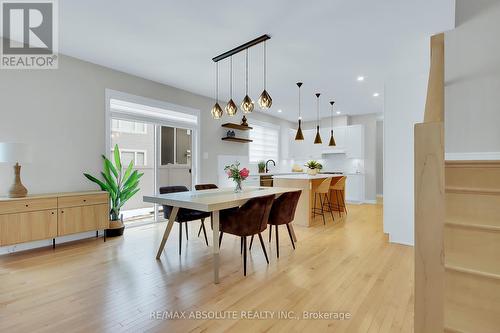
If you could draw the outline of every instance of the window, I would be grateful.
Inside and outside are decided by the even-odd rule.
[[[120,155],[121,161],[123,166],[126,167],[130,164],[131,161],[134,161],[134,167],[139,167],[146,166],[146,151],[142,150],[124,149],[120,148]],[[113,150],[111,150],[111,157],[113,153]]]
[[[249,138],[254,141],[249,144],[249,160],[252,164],[262,160],[266,160],[270,159],[277,160],[279,155],[279,127],[271,125],[265,124],[258,124],[252,123],[253,130],[249,130],[250,134]]]
[[[192,143],[191,130],[164,126],[161,126],[161,165],[175,164],[184,165],[191,165],[191,149]]]
[[[147,134],[147,124],[139,122],[128,121],[126,120],[112,119],[112,131],[115,132],[127,133],[136,134]]]

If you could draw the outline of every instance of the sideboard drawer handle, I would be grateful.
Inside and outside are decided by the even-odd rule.
[[[62,213],[64,213],[63,209],[61,212]]]
[[[29,205],[27,204],[24,206],[29,207]]]
[[[88,200],[84,199],[83,202],[86,202]]]

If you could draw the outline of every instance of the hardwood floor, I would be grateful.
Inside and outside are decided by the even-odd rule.
[[[389,244],[382,230],[382,207],[378,205],[350,205],[348,218],[329,221],[325,227],[317,216],[317,224],[311,228],[295,227],[298,239],[297,249],[293,251],[285,228],[280,229],[280,258],[276,259],[274,229],[272,244],[267,243],[267,229],[264,237],[271,263],[267,265],[259,243],[255,242],[249,257],[247,277],[243,277],[243,269],[239,239],[225,234],[221,249],[221,283],[214,286],[211,249],[205,245],[203,237],[196,237],[200,222],[189,223],[189,241],[183,241],[182,257],[178,255],[178,224],[176,224],[160,261],[154,258],[165,227],[165,223],[128,229],[123,238],[111,238],[104,244],[101,239],[90,239],[65,245],[0,257],[0,332],[114,332],[118,331],[209,332],[237,331],[268,332],[413,332],[413,247]],[[237,311],[246,311],[293,311],[298,319],[276,319],[277,312],[274,319],[238,320],[151,319],[151,313],[157,311]],[[348,320],[302,319],[303,311],[348,312],[353,316]]]

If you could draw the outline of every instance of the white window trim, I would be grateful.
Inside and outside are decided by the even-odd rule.
[[[146,150],[136,149],[123,149],[121,148],[119,149],[120,153],[120,159],[123,152],[134,153],[134,167],[138,167],[138,168],[147,166],[147,152]],[[137,153],[143,153],[144,155],[144,164],[142,165],[137,165]],[[110,150],[113,155],[114,150],[112,148],[111,150]]]

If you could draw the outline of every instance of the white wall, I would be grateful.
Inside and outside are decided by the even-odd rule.
[[[100,155],[105,153],[105,92],[106,88],[189,107],[201,110],[201,147],[200,162],[201,170],[200,181],[205,182],[217,182],[217,155],[221,153],[233,155],[248,155],[248,145],[220,141],[223,131],[219,124],[226,121],[239,122],[241,114],[233,119],[212,120],[210,110],[213,103],[212,99],[79,60],[71,57],[60,55],[59,70],[3,70],[0,76],[0,142],[24,142],[32,146],[34,151],[33,164],[23,165],[23,182],[31,193],[86,190],[95,189],[95,185],[83,178],[82,172],[98,173],[101,169]],[[13,170],[11,166],[1,165],[0,170],[0,195],[6,195],[13,178]],[[284,120],[255,112],[247,118],[271,122],[287,128],[293,125]],[[208,159],[203,159],[203,153],[207,153]]]
[[[428,73],[418,75],[410,75],[405,77],[388,80],[385,85],[384,108],[384,173],[383,177],[384,183],[384,232],[388,233],[390,242],[413,245],[414,241],[414,141],[413,129],[414,124],[423,121]],[[423,45],[422,57],[428,56]]]
[[[456,8],[457,22],[457,28],[445,34],[445,74],[446,78],[445,97],[445,136],[447,157],[451,159],[472,153],[484,153],[472,155],[474,159],[490,155],[500,160],[500,105],[499,101],[500,91],[500,45],[499,41],[500,23],[500,0],[457,0]]]
[[[383,120],[377,120],[376,131],[376,143],[377,141],[376,148],[376,196],[383,196],[383,163],[384,155],[383,150],[384,140],[383,136],[384,126]]]

